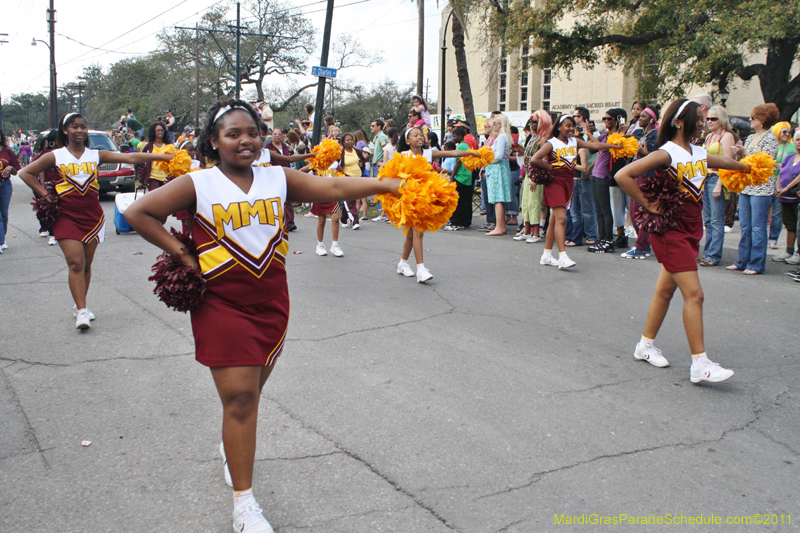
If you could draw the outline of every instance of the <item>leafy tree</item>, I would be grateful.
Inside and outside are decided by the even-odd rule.
[[[531,44],[530,61],[540,67],[557,69],[568,73],[577,65],[591,68],[603,59],[613,65],[620,65],[638,77],[640,97],[666,99],[684,95],[689,84],[714,84],[722,90],[735,76],[745,81],[758,77],[764,101],[776,103],[783,119],[788,119],[800,106],[800,75],[793,75],[792,65],[800,50],[800,3],[763,0],[701,0],[686,2],[667,0],[544,0],[535,2],[518,2],[504,15],[497,11],[491,12],[490,27],[498,29],[494,36],[510,48]]]

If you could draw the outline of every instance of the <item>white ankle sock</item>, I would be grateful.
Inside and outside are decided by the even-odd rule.
[[[324,246],[324,243],[322,241],[318,241],[318,246]]]
[[[692,354],[692,360],[693,364],[696,363],[700,363],[709,362],[706,352],[703,352],[699,354]]]
[[[652,345],[654,341],[654,339],[650,339],[644,336],[642,336],[640,342],[638,342],[642,345]]]
[[[544,249],[543,252],[543,257],[552,257],[552,250]]]
[[[559,252],[559,258],[566,257],[567,257],[567,254],[564,250],[563,252]]]
[[[243,505],[247,503],[251,500],[255,501],[252,488],[242,491],[233,491],[234,510]]]
[[[422,268],[426,268],[424,267],[424,263],[417,263],[417,268],[418,270]]]
[[[338,241],[332,241],[332,246],[338,246]]]

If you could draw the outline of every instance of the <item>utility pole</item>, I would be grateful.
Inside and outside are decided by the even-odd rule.
[[[209,28],[175,27],[177,29],[191,30],[208,32],[222,53],[225,60],[228,64],[235,72],[235,95],[236,99],[240,99],[241,79],[241,36],[261,37],[261,40],[252,53],[243,63],[247,65],[268,38],[273,37],[279,37],[287,41],[286,37],[276,34],[259,34],[240,31],[245,27],[241,27],[240,8],[240,3],[237,1],[237,21],[235,27],[230,25],[231,30],[218,30]],[[234,34],[236,41],[236,54],[235,65],[224,48],[215,37],[215,33]],[[199,123],[199,111],[195,111],[198,116]]]
[[[424,42],[424,0],[417,0],[418,4],[418,49],[417,94],[421,96],[423,93],[423,88]]]
[[[4,131],[4,120],[2,102],[2,97],[0,94],[0,131]],[[6,37],[9,35],[6,33],[0,33],[0,45],[9,43],[6,39],[2,39],[2,37]]]
[[[51,76],[50,83],[50,127],[53,128],[57,127],[58,121],[57,98],[57,79],[55,57],[55,33],[56,11],[54,8],[54,0],[50,0],[47,12],[47,19],[50,36],[50,72]]]
[[[77,87],[79,99],[79,109],[78,113],[82,115],[83,114],[82,105],[82,91],[87,87],[81,82],[80,81]]]
[[[325,77],[319,77],[314,119],[312,141],[312,146],[318,145],[321,137],[322,119],[322,112],[324,104],[324,97],[326,81]],[[323,35],[322,50],[320,66],[324,68],[327,66],[329,52],[333,10],[334,6],[334,0],[327,0],[327,5],[326,16]]]
[[[199,128],[199,27],[196,23],[195,30],[195,124],[195,128]]]

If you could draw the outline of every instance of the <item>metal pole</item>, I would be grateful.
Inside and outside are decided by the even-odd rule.
[[[316,101],[312,140],[312,146],[318,145],[320,141],[322,124],[326,78],[320,76],[319,80]],[[322,52],[320,66],[327,67],[328,57],[329,52],[333,10],[334,6],[334,0],[328,0],[322,45]]]
[[[195,128],[199,127],[199,58],[199,31],[198,26],[196,23],[195,44],[195,72],[196,76],[195,85]]]
[[[443,144],[446,126],[445,121],[445,92],[446,70],[447,30],[450,19],[453,14],[452,9],[449,14],[444,27],[442,47],[441,46],[442,54],[442,63],[441,86],[441,97],[439,105],[441,120],[440,126],[441,131],[440,140]]]
[[[236,75],[235,98],[238,100],[240,97],[240,38],[241,34],[240,21],[240,4],[241,3],[237,2],[237,14],[236,37]]]
[[[83,115],[82,108],[82,90],[84,87],[82,83],[78,83],[79,101],[79,114]]]
[[[50,69],[51,73],[50,88],[50,127],[55,128],[58,123],[57,96],[57,78],[55,58],[55,17],[54,0],[49,1],[48,19],[50,38]]]

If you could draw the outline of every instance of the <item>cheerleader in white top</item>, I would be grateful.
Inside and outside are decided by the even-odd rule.
[[[235,531],[243,533],[273,533],[253,495],[252,484],[258,409],[261,392],[283,348],[289,315],[289,299],[285,267],[288,246],[282,208],[285,201],[328,202],[355,199],[377,194],[398,192],[400,179],[365,180],[360,178],[323,178],[280,167],[253,167],[261,152],[257,114],[249,104],[239,99],[211,106],[199,145],[200,154],[218,163],[215,167],[187,174],[137,200],[125,213],[127,219],[140,235],[202,274],[206,281],[206,294],[201,304],[191,314],[197,361],[209,367],[223,406],[222,430],[224,471],[234,491],[233,523]],[[190,255],[179,241],[165,230],[158,220],[182,208],[194,213],[191,236],[200,258]]]
[[[434,158],[479,156],[476,152],[468,151],[439,151],[424,147],[427,139],[419,127],[413,127],[406,130],[398,143],[398,151],[409,157],[424,157],[431,164]],[[423,256],[423,247],[422,242],[424,234],[413,227],[406,235],[400,262],[397,267],[397,273],[407,277],[412,277],[416,275],[407,262],[413,249],[417,265],[416,280],[420,284],[428,281],[434,277],[424,265]]]
[[[692,138],[701,138],[704,122],[698,104],[688,100],[677,100],[670,105],[665,114],[658,138],[659,149],[623,168],[615,177],[620,186],[632,199],[654,214],[660,214],[659,204],[649,202],[635,183],[634,178],[655,170],[665,170],[670,179],[675,179],[686,196],[676,227],[668,229],[662,234],[651,234],[650,239],[655,254],[662,267],[649,308],[642,336],[634,351],[634,359],[646,361],[657,367],[665,367],[670,364],[653,343],[666,315],[675,290],[680,289],[684,301],[683,322],[692,356],[690,379],[694,384],[702,381],[719,382],[730,378],[734,373],[709,360],[705,352],[703,326],[703,292],[698,276],[696,259],[699,252],[699,242],[703,235],[702,200],[704,185],[709,167],[736,170],[750,170],[747,165],[729,158],[707,155],[705,149],[691,144]]]
[[[67,113],[59,123],[57,138],[58,149],[44,155],[20,171],[20,177],[36,193],[46,198],[50,193],[36,179],[39,173],[52,168],[58,170],[59,178],[54,185],[60,209],[60,215],[53,227],[53,234],[64,254],[69,267],[68,276],[69,286],[74,302],[73,313],[76,318],[76,328],[82,330],[90,328],[95,315],[87,308],[86,298],[91,279],[91,266],[97,245],[105,239],[105,220],[102,207],[99,202],[99,185],[97,179],[98,166],[105,163],[147,163],[158,160],[167,161],[173,158],[172,154],[126,153],[89,149],[88,125],[85,117],[77,113]]]
[[[537,167],[552,171],[554,175],[554,180],[544,186],[543,205],[550,208],[550,226],[551,230],[547,232],[544,250],[540,261],[541,265],[557,266],[560,270],[573,267],[576,263],[567,256],[565,247],[566,223],[566,212],[571,202],[574,185],[575,168],[579,149],[599,150],[615,148],[621,148],[621,146],[594,141],[587,141],[575,137],[575,122],[571,115],[563,114],[557,121],[551,138],[545,142],[532,158],[531,163]],[[554,242],[558,246],[559,258],[555,259],[551,253]],[[537,184],[532,182],[532,191],[536,190]]]

